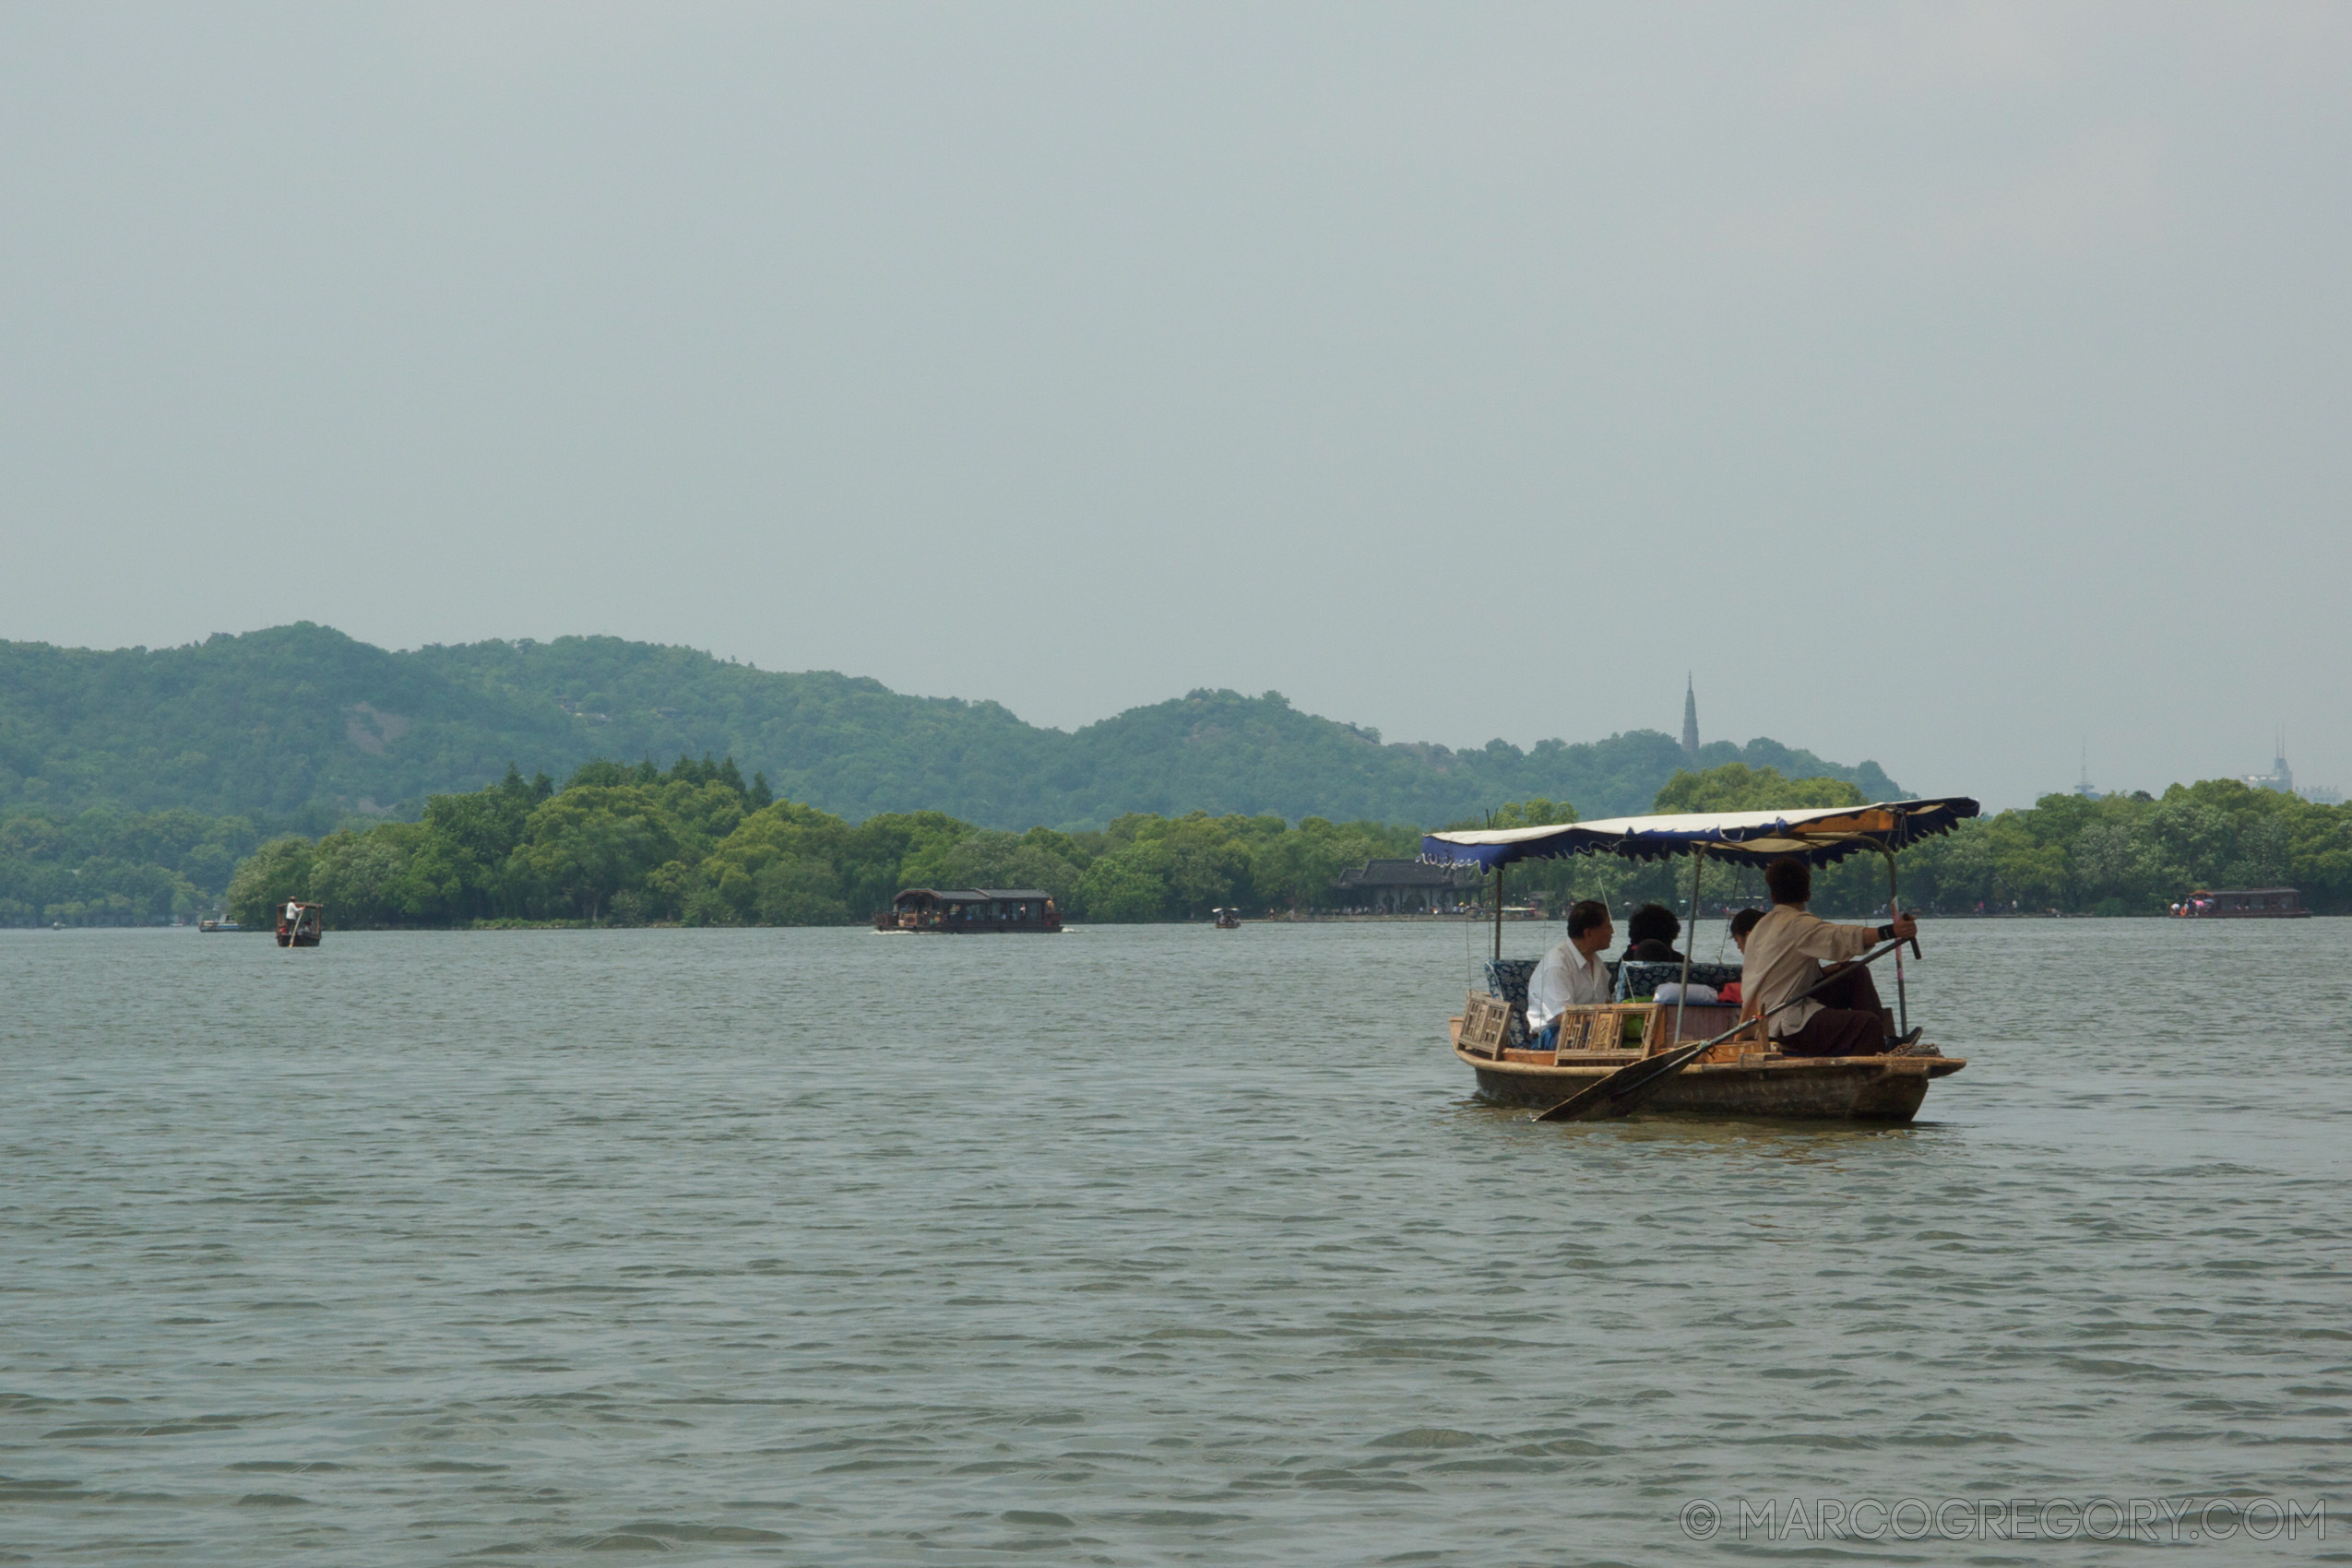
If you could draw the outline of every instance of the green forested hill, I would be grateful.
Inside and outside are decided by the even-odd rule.
[[[731,754],[745,772],[764,772],[777,794],[857,820],[883,812],[937,810],[991,828],[1107,824],[1121,813],[1205,811],[1427,824],[1465,818],[1507,800],[1567,800],[1587,816],[1641,811],[1685,758],[1670,736],[1643,730],[1581,745],[1547,741],[1526,752],[1500,742],[1471,751],[1383,742],[1376,733],[1297,711],[1279,696],[1200,691],[1067,732],[1028,725],[997,704],[899,695],[868,678],[757,671],[694,650],[599,637],[485,643],[390,653],[316,624],[302,624],[172,648],[99,651],[0,643],[0,807],[186,809],[321,829],[350,814],[415,814],[428,793],[472,791],[503,777],[509,762],[562,778],[588,758]],[[1704,748],[1702,766],[1739,761],[1795,776],[1847,778],[1876,799],[1902,793],[1873,763],[1847,768],[1761,740]]]

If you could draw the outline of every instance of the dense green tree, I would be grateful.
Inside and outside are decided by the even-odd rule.
[[[656,792],[639,785],[572,785],[532,812],[509,863],[543,896],[557,895],[591,921],[616,893],[641,887],[649,873],[676,857],[681,837]]]
[[[374,927],[416,923],[443,923],[454,916],[452,890],[435,881],[429,868],[417,864],[431,840],[431,830],[422,825],[387,824],[365,831],[336,833],[319,841],[310,864],[308,893],[310,901],[320,903],[339,928]]]
[[[994,830],[973,830],[952,841],[933,840],[921,855],[909,858],[901,873],[909,885],[958,887],[1039,888],[1052,896],[1061,909],[1070,909],[1082,872],[1083,853],[1069,836],[1036,828],[1025,836]]]
[[[1321,817],[1308,817],[1293,832],[1258,841],[1252,852],[1252,880],[1258,900],[1272,909],[1304,911],[1330,907],[1334,899],[1334,884],[1342,872],[1377,859],[1414,858],[1420,852],[1420,830],[1371,822],[1333,823]]]
[[[271,926],[276,908],[290,899],[310,899],[310,874],[317,847],[310,840],[288,835],[264,844],[238,868],[228,888],[228,912],[231,919],[250,929]]]
[[[915,885],[938,885],[923,874],[936,866],[935,857],[973,830],[972,826],[939,811],[886,814],[867,819],[846,837],[837,860],[849,908],[861,917],[886,907],[901,888]]]
[[[1869,803],[1871,797],[1850,780],[1824,777],[1790,780],[1771,766],[1752,768],[1737,761],[1700,772],[1678,771],[1658,791],[1651,809],[1659,814],[1737,813],[1761,811],[1858,806]]]
[[[2160,799],[2113,795],[2095,801],[2070,795],[2045,796],[2031,811],[2011,811],[1965,825],[1952,836],[1918,846],[1903,856],[1905,886],[1934,906],[1954,910],[2062,909],[2116,914],[2155,914],[2195,886],[2296,885],[2315,909],[2352,909],[2352,808],[2314,804],[2291,795],[2250,788],[2232,779],[2171,786]]]
[[[219,908],[236,865],[262,838],[246,819],[208,817],[185,810],[142,813],[95,807],[69,815],[44,808],[20,808],[0,814],[0,924],[104,924],[148,923],[190,919]]]
[[[837,861],[850,829],[841,819],[804,805],[781,801],[744,818],[702,863],[698,879],[690,883],[682,911],[690,922],[699,924],[838,923],[849,918]]]

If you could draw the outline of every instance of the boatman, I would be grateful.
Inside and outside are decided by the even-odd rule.
[[[1535,1050],[1550,1051],[1557,1048],[1559,1016],[1567,1006],[1598,1004],[1610,1001],[1611,977],[1599,956],[1614,941],[1614,927],[1605,902],[1586,899],[1572,906],[1567,921],[1567,939],[1553,948],[1540,962],[1528,981],[1527,1021]]]
[[[1822,980],[1821,962],[1858,958],[1883,940],[1910,940],[1918,931],[1915,918],[1898,911],[1892,922],[1876,927],[1834,924],[1809,914],[1811,869],[1793,855],[1772,861],[1764,874],[1774,906],[1748,932],[1743,945],[1743,998],[1764,1012],[1802,993]],[[1874,1056],[1906,1051],[1917,1042],[1919,1031],[1896,1039],[1893,1016],[1882,1006],[1867,967],[1851,964],[1818,993],[1770,1017],[1765,1026],[1778,1050],[1787,1055],[1823,1057]]]

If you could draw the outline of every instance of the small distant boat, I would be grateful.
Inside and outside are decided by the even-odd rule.
[[[1239,930],[1241,924],[1239,910],[1233,908],[1218,907],[1212,910],[1215,928],[1220,930]]]
[[[2181,919],[2287,919],[2309,918],[2312,912],[2300,904],[2299,890],[2291,887],[2208,890],[2197,888],[2170,909],[2173,915]]]
[[[315,947],[320,944],[323,935],[323,905],[291,900],[279,907],[275,927],[277,944],[282,947]]]
[[[900,891],[890,908],[877,912],[873,922],[877,932],[990,933],[993,932],[1059,933],[1063,920],[1051,896],[1040,889],[955,889],[912,888]]]
[[[223,919],[200,919],[197,924],[197,930],[200,933],[221,932],[235,932],[242,930],[240,924],[234,921]]]

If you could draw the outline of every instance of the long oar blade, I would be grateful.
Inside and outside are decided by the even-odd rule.
[[[1700,1041],[1623,1066],[1568,1099],[1538,1114],[1537,1121],[1593,1121],[1626,1116],[1709,1048],[1713,1041]]]

